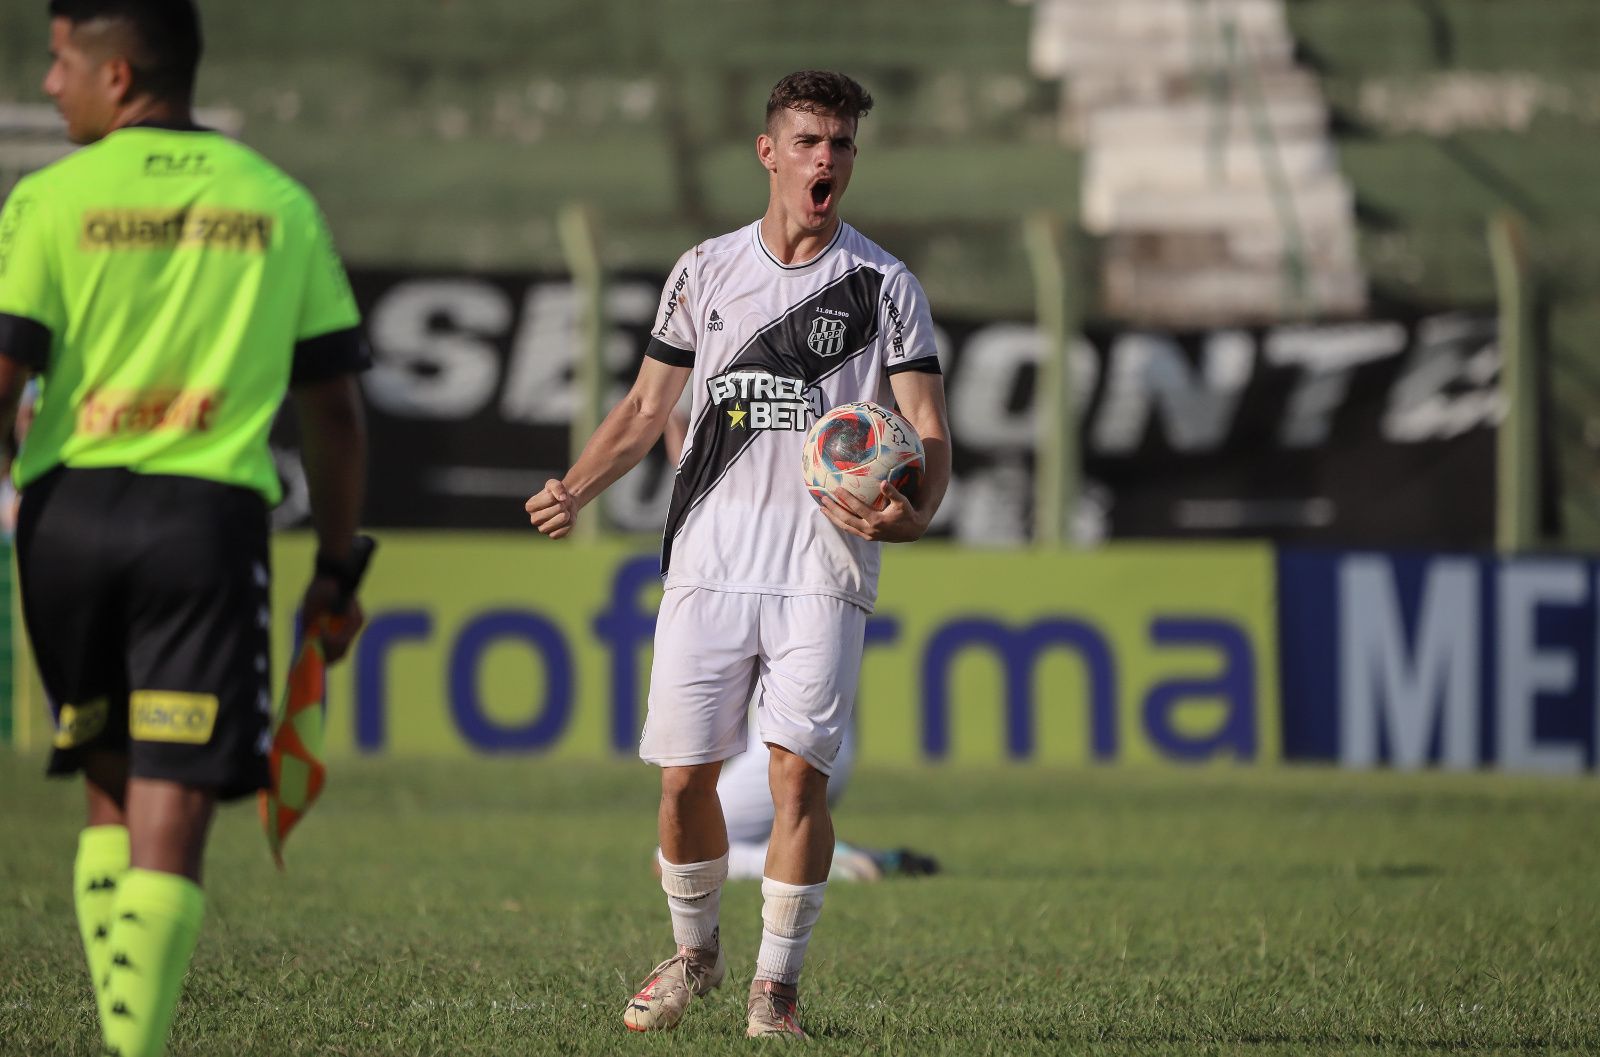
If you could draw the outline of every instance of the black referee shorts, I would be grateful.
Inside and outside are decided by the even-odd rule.
[[[24,620],[57,724],[49,774],[79,771],[86,750],[128,753],[132,777],[162,779],[215,790],[223,800],[243,796],[267,786],[271,704],[268,518],[263,498],[246,489],[182,476],[136,474],[125,469],[58,469],[23,490],[16,537]]]

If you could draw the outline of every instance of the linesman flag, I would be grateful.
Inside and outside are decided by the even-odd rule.
[[[320,618],[315,627],[304,627],[274,724],[275,731],[269,755],[271,787],[259,793],[259,808],[270,851],[279,869],[285,868],[281,850],[289,834],[320,797],[327,771],[321,757],[324,745],[326,698],[326,657],[322,635],[338,629],[338,615]],[[335,608],[335,614],[345,612],[377,545],[369,536],[358,536],[352,552],[353,577]]]

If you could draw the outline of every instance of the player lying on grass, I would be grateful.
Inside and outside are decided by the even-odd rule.
[[[795,1013],[803,958],[821,909],[835,843],[827,800],[828,780],[853,709],[867,615],[875,601],[881,542],[914,541],[925,532],[949,482],[950,450],[943,389],[926,299],[908,268],[838,218],[838,207],[854,169],[857,124],[872,102],[859,84],[840,74],[809,71],[786,76],[772,91],[755,151],[770,184],[767,211],[758,222],[693,247],[679,259],[666,283],[645,362],[631,391],[602,424],[563,479],[551,481],[524,505],[532,525],[554,539],[567,535],[581,509],[640,460],[657,440],[686,383],[693,382],[692,429],[676,478],[661,550],[665,589],[659,615],[641,757],[663,768],[658,822],[660,862],[677,951],[651,971],[623,1011],[626,1027],[641,1031],[674,1028],[692,999],[721,984],[727,970],[719,938],[719,898],[728,870],[728,835],[716,785],[723,761],[743,751],[752,691],[762,740],[770,749],[769,786],[775,811],[763,880],[763,933],[747,1005],[748,1035],[803,1035]],[[819,507],[802,483],[799,454],[812,418],[839,404],[863,400],[895,403],[923,439],[927,457],[925,483],[914,501],[885,485],[881,510],[841,493]]]
[[[716,785],[729,837],[728,880],[751,880],[763,878],[775,813],[768,780],[771,751],[762,739],[758,723],[752,723],[745,751],[725,763]],[[906,848],[873,848],[836,838],[828,881],[876,881],[895,876],[925,876],[939,871],[935,858]],[[836,812],[854,768],[855,736],[848,728],[828,779],[828,800],[830,813]]]

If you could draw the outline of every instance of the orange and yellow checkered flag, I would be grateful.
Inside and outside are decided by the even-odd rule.
[[[269,846],[278,868],[283,869],[282,846],[289,833],[315,802],[323,788],[327,767],[322,761],[325,725],[326,663],[320,636],[315,628],[302,641],[288,679],[269,758],[271,789],[260,792],[259,806]]]
[[[338,627],[339,616],[324,617],[313,626],[305,629],[287,680],[269,755],[270,788],[259,792],[259,808],[270,851],[279,869],[285,868],[281,849],[289,834],[320,796],[327,774],[322,758],[325,730],[327,661],[322,636]],[[335,612],[343,612],[356,589],[377,544],[370,537],[359,536],[352,553],[352,574]]]

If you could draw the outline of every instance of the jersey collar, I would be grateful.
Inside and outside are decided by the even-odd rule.
[[[804,276],[812,273],[841,242],[848,225],[841,220],[832,238],[826,246],[809,260],[791,265],[785,265],[776,258],[765,245],[760,233],[761,220],[757,220],[750,228],[751,234],[759,255],[775,273],[786,276]]]
[[[215,129],[199,125],[191,121],[180,121],[156,119],[146,119],[123,126],[122,129],[147,129],[178,132],[195,132],[208,133],[215,132]]]

